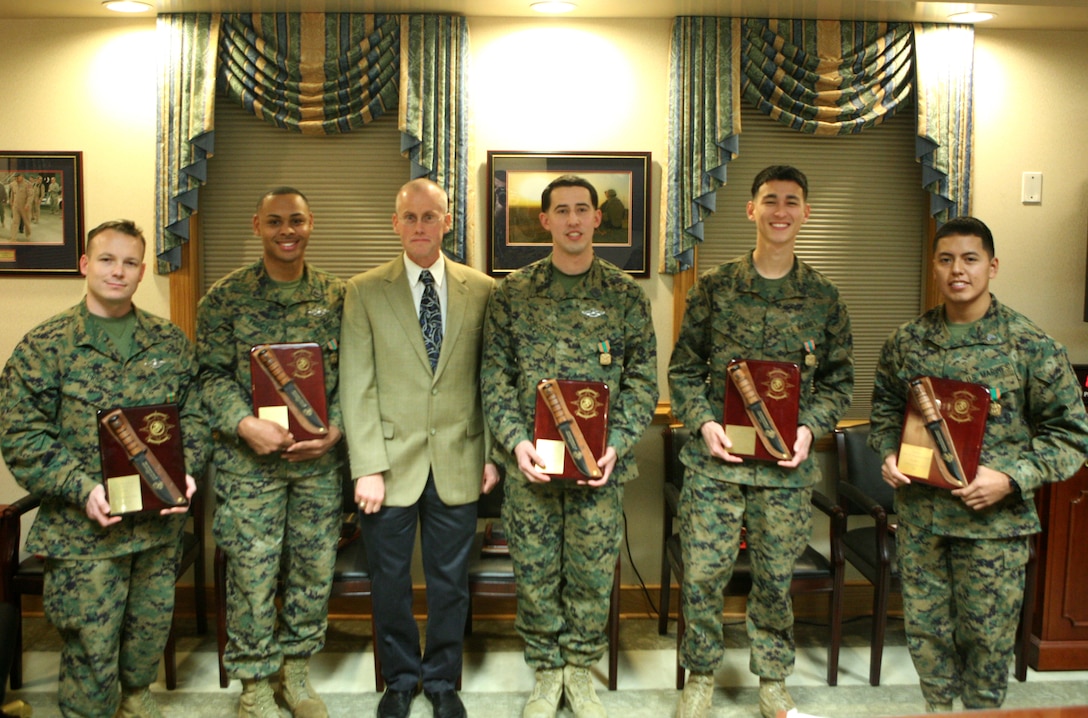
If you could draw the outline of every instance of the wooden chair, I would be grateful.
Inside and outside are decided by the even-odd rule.
[[[516,584],[512,559],[506,554],[483,553],[484,530],[479,530],[476,536],[469,568],[470,607],[466,634],[471,634],[472,612],[471,600],[477,597],[516,597]],[[608,689],[613,691],[617,688],[620,593],[620,560],[616,561],[609,607],[608,629]],[[481,496],[478,506],[478,516],[482,519],[501,519],[501,508],[504,495],[505,477],[489,494]]]
[[[665,463],[665,513],[660,601],[659,630],[662,634],[667,630],[672,576],[682,585],[684,568],[679,534],[673,531],[673,519],[678,513],[679,497],[683,481],[683,466],[679,459],[680,449],[693,436],[687,428],[670,426],[664,429]],[[841,641],[841,606],[836,606],[832,598],[836,577],[842,573],[842,560],[828,559],[810,545],[796,562],[791,587],[791,594],[808,593],[827,593],[829,600],[829,621],[831,637],[828,652],[827,682],[831,687],[837,684],[838,654],[834,649]],[[726,596],[748,595],[752,585],[751,566],[747,551],[741,550],[738,555],[731,578],[724,592]],[[833,526],[842,519],[841,510],[819,491],[813,491],[811,500],[814,507],[828,516]],[[682,689],[685,682],[685,672],[679,661],[680,647],[686,627],[682,607],[677,612],[677,644],[676,687]]]
[[[869,682],[873,686],[879,686],[882,666],[882,654],[885,640],[889,595],[902,592],[897,565],[896,537],[888,516],[894,514],[894,491],[881,477],[882,458],[867,445],[871,424],[864,423],[839,429],[835,432],[839,466],[838,505],[844,516],[842,523],[832,526],[832,552],[854,566],[873,586],[873,598]],[[1035,582],[1037,567],[1035,543],[1032,539],[1026,573],[1026,588],[1016,640],[1015,676],[1021,682],[1026,681],[1028,648],[1030,644]],[[833,600],[841,615],[844,589],[843,571],[837,577]],[[872,521],[859,526],[849,527],[846,520],[852,516],[866,516]],[[838,653],[839,645],[832,647]]]
[[[344,520],[337,552],[330,597],[368,597],[373,593],[365,545],[359,530],[358,519],[358,508],[354,500],[354,481],[345,469],[343,480],[343,512]],[[217,645],[220,686],[226,688],[231,683],[223,661],[227,640],[226,609],[226,583],[227,555],[217,546],[215,553],[214,563]],[[385,685],[382,677],[372,610],[371,615],[371,632],[374,637],[374,664],[376,689],[379,693],[384,690]]]
[[[0,506],[0,600],[14,605],[20,618],[17,623],[15,635],[15,655],[10,674],[11,689],[19,689],[23,683],[22,660],[22,628],[21,623],[22,599],[24,595],[42,595],[44,582],[44,560],[33,555],[19,561],[19,552],[22,516],[40,505],[38,497],[28,494],[12,504]],[[194,498],[190,513],[191,520],[182,537],[182,550],[177,571],[178,579],[192,566],[194,573],[194,601],[198,631],[203,635],[207,630],[204,559],[204,504],[202,492],[198,491]],[[163,654],[163,662],[167,689],[172,690],[177,687],[176,643],[176,615]]]

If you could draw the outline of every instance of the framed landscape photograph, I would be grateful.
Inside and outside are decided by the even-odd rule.
[[[0,274],[29,276],[40,275],[65,275],[80,276],[79,263],[84,243],[82,177],[82,152],[0,151],[0,270]]]
[[[546,256],[551,250],[551,235],[540,225],[541,194],[547,184],[561,175],[574,174],[588,180],[597,191],[602,224],[594,231],[593,243],[595,254],[637,277],[649,277],[649,207],[651,164],[651,152],[572,152],[550,153],[507,151],[488,151],[488,196],[491,202],[488,217],[488,273],[493,276],[502,276]]]

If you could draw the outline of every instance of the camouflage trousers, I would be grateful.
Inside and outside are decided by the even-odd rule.
[[[47,559],[45,563],[43,605],[46,618],[57,628],[62,640],[58,693],[60,712],[64,717],[112,718],[120,705],[122,686],[135,688],[149,685],[156,680],[161,655],[167,640],[173,614],[178,544],[172,543],[137,553],[106,559]]]
[[[218,546],[227,554],[227,618],[228,640],[223,659],[230,677],[245,679],[267,677],[278,670],[285,656],[311,656],[323,648],[327,624],[327,611],[340,525],[342,495],[340,471],[304,477],[271,479],[216,472],[215,487],[218,504],[214,519],[214,535]],[[277,615],[275,599],[279,587],[283,606]]]
[[[614,572],[622,536],[623,485],[610,483],[600,488],[577,487],[571,482],[557,481],[547,484],[532,484],[522,479],[507,479],[501,516],[513,561],[517,586],[517,612],[515,626],[526,643],[525,660],[533,668],[552,668],[566,666],[590,667],[607,651],[607,621]]]
[[[687,626],[680,652],[680,663],[693,672],[712,672],[721,664],[725,648],[722,630],[723,592],[731,578],[739,549],[742,525],[746,530],[753,585],[747,599],[747,631],[751,648],[750,672],[765,678],[781,680],[792,673],[794,662],[793,612],[790,588],[794,566],[811,537],[811,488],[755,487],[723,482],[688,469],[680,498],[680,533],[684,573],[681,604]]]
[[[923,528],[901,523],[897,532],[898,564],[901,578],[908,646],[928,704],[950,703],[956,697],[961,697],[966,708],[1000,708],[1007,690],[1009,666],[1014,654],[1016,633],[1023,596],[1029,536],[994,539],[966,539],[936,535]]]

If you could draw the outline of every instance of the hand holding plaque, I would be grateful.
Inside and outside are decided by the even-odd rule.
[[[964,487],[973,479],[977,471],[986,419],[989,413],[990,395],[988,388],[982,385],[948,379],[922,376],[910,380],[908,388],[909,398],[905,414],[897,463],[898,470],[914,481],[951,489]]]
[[[559,478],[580,480],[600,478],[603,474],[596,461],[606,450],[609,389],[605,383],[596,382],[544,379],[538,385],[534,427],[535,449],[545,462],[542,472]]]
[[[111,516],[141,512],[157,512],[163,509],[187,506],[189,502],[183,490],[185,484],[184,453],[177,404],[165,404],[141,407],[119,408],[99,413],[99,444],[104,483]]]
[[[734,359],[728,366],[723,415],[723,427],[732,444],[731,454],[742,457],[775,462],[792,459],[792,448],[797,438],[800,386],[800,371],[797,363]]]
[[[290,343],[286,344],[264,344],[253,347],[250,353],[252,395],[255,415],[259,418],[275,422],[288,429],[297,441],[322,438],[328,434],[328,427],[323,358],[320,348],[316,343]]]

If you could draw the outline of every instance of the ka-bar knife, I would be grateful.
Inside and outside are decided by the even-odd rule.
[[[733,382],[740,394],[744,403],[745,410],[764,446],[768,452],[779,459],[788,460],[792,458],[792,453],[785,445],[779,432],[756,389],[746,362],[741,361],[730,365],[728,371]]]
[[[324,435],[329,431],[301,390],[286,372],[273,352],[267,345],[260,345],[255,351],[260,364],[272,380],[278,393],[285,401],[288,408],[303,427],[312,434]]]
[[[910,381],[910,392],[916,406],[921,413],[925,427],[933,440],[939,456],[938,469],[944,478],[950,483],[960,487],[966,486],[968,482],[944,419],[938,410],[932,385],[926,377],[919,377]]]
[[[579,426],[567,406],[556,379],[544,379],[538,385],[538,390],[543,397],[554,419],[556,426],[573,461],[580,472],[590,478],[599,479],[603,474]]]
[[[183,506],[189,503],[158,459],[139,438],[121,409],[115,409],[102,417],[101,422],[115,439],[121,444],[134,467],[147,485],[163,504],[170,506]]]

